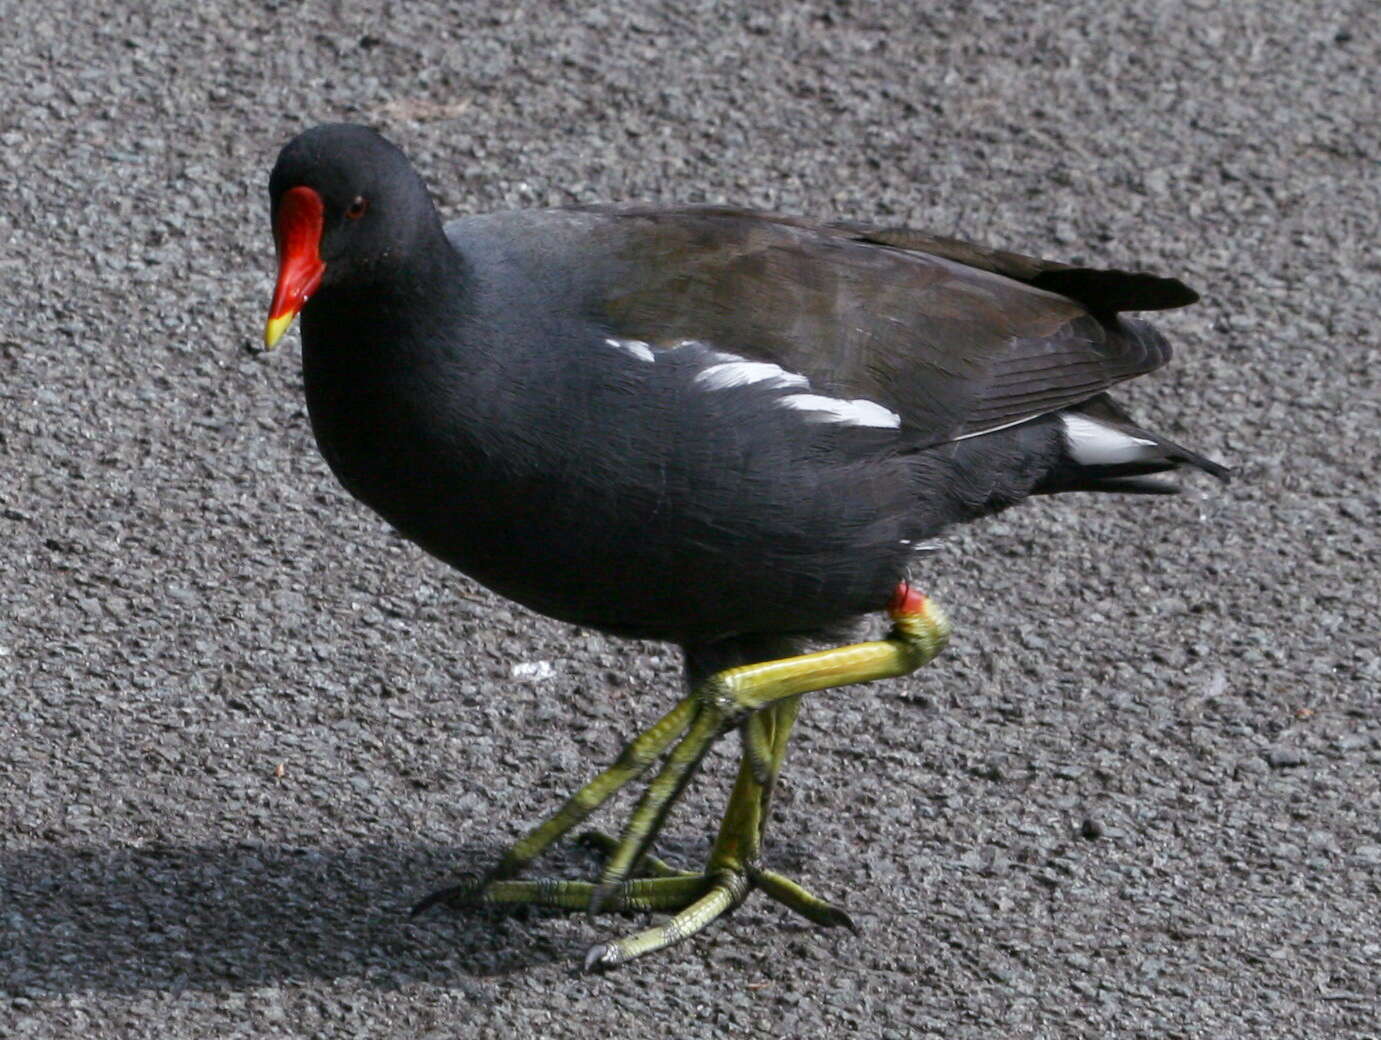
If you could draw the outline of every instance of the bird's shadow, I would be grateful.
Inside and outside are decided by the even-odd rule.
[[[385,844],[345,847],[286,848],[245,842],[227,845],[115,847],[46,847],[0,851],[0,993],[180,991],[190,989],[243,989],[299,981],[354,977],[389,990],[420,981],[443,983],[464,975],[491,976],[552,963],[578,965],[585,947],[601,935],[580,915],[485,909],[456,911],[439,908],[412,920],[409,906],[431,888],[495,863],[497,850]],[[588,854],[565,852],[552,858],[551,868],[563,876],[591,876],[598,867]]]

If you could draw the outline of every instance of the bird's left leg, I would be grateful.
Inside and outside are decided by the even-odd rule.
[[[764,832],[770,816],[771,801],[785,756],[786,746],[792,726],[799,712],[800,696],[784,700],[752,716],[744,726],[744,762],[760,786],[760,808],[756,844],[740,859],[754,885],[770,897],[812,921],[825,927],[844,926],[856,931],[855,925],[844,910],[814,896],[797,883],[774,871],[761,867],[759,861]],[[753,734],[752,729],[759,729],[761,734]]]

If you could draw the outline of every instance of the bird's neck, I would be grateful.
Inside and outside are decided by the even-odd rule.
[[[436,475],[421,472],[440,458],[457,467],[473,454],[465,448],[475,382],[471,373],[483,362],[483,345],[469,335],[466,264],[442,239],[441,247],[410,254],[406,263],[380,269],[347,285],[331,286],[314,295],[302,313],[303,374],[309,413],[318,444],[337,476],[352,492],[386,514],[392,481],[420,481]]]
[[[319,364],[323,370],[351,366],[360,377],[379,364],[391,366],[423,360],[425,354],[453,340],[455,323],[464,318],[470,289],[465,262],[449,245],[439,227],[408,251],[406,258],[396,263],[382,262],[348,284],[323,288],[311,299],[302,314],[304,362],[309,371]]]

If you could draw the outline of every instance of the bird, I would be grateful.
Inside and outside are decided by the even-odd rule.
[[[367,126],[333,122],[306,129],[281,148],[267,186],[278,271],[264,335],[269,350],[299,321],[305,398],[316,445],[341,485],[418,547],[495,592],[540,614],[618,637],[658,640],[681,648],[685,675],[683,695],[608,766],[505,852],[485,875],[437,890],[413,908],[529,905],[662,914],[647,929],[591,945],[584,967],[603,970],[690,938],[758,891],[822,926],[854,926],[846,910],[764,865],[764,834],[790,734],[807,693],[910,673],[933,660],[951,637],[947,616],[914,582],[924,548],[951,526],[993,515],[1031,496],[1080,491],[1173,495],[1179,469],[1228,478],[1226,467],[1138,425],[1107,391],[1170,360],[1170,344],[1152,325],[1124,314],[1184,307],[1199,297],[1177,278],[1057,263],[906,228],[811,220],[725,206],[586,205],[441,218],[424,180],[401,150]],[[652,843],[710,747],[736,730],[741,748],[737,776],[704,869],[682,870],[652,855]],[[625,785],[652,774],[619,835],[587,838],[606,856],[598,880],[521,878],[522,871]],[[861,620],[883,612],[892,622],[884,638],[851,642]]]

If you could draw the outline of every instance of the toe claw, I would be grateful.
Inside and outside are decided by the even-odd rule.
[[[409,913],[410,917],[415,918],[429,910],[443,900],[445,890],[439,890],[428,895],[414,904]]]
[[[586,954],[583,964],[583,972],[591,973],[611,967],[617,964],[616,948],[611,944],[599,943],[590,947]]]
[[[856,936],[861,935],[861,930],[848,913],[840,908],[831,906],[830,920],[820,922],[825,927],[845,927]]]
[[[455,908],[472,905],[484,887],[483,882],[470,881],[436,890],[413,905],[409,917],[416,917],[436,906],[442,904]]]

